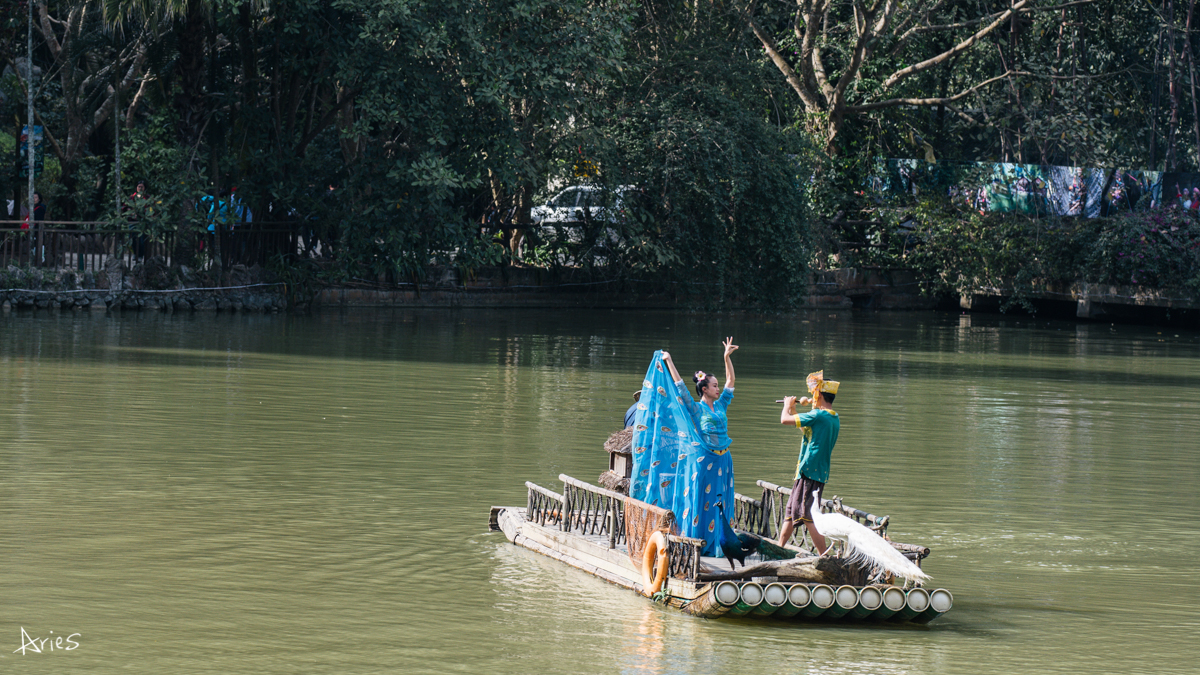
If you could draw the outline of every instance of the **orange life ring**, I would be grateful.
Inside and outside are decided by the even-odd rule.
[[[668,542],[665,534],[661,531],[657,531],[648,540],[643,553],[642,568],[642,579],[643,591],[646,596],[651,596],[662,589],[668,573]],[[652,569],[654,573],[651,577]]]

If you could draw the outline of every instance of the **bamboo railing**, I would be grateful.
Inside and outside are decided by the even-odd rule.
[[[631,560],[640,568],[643,549],[650,535],[657,531],[667,531],[669,577],[693,581],[699,580],[704,540],[678,536],[673,513],[667,509],[645,503],[622,494],[559,474],[564,486],[561,494],[527,481],[528,495],[525,517],[527,521],[570,533],[606,539],[610,550],[624,544]],[[764,491],[761,500],[735,493],[734,528],[774,540],[781,530],[784,508],[793,490],[765,481],[756,481]],[[882,536],[886,536],[890,517],[876,515],[846,506],[836,497],[822,500],[821,509],[826,512],[836,512],[853,519]],[[931,552],[926,547],[890,542],[894,547],[917,564]],[[814,550],[807,528],[795,528],[790,543],[803,549]]]
[[[756,484],[764,490],[761,500],[753,500],[738,494],[738,509],[735,510],[739,517],[733,526],[766,537],[775,538],[782,529],[785,507],[792,493],[792,489],[760,480]],[[853,519],[867,527],[881,536],[886,536],[890,516],[879,516],[843,505],[836,495],[833,499],[822,499],[821,509],[825,512],[836,512]],[[801,548],[814,549],[807,528],[795,528],[791,541]]]
[[[668,573],[671,577],[693,581],[697,579],[700,566],[701,551],[704,544],[703,540],[673,535],[668,534]]]
[[[565,519],[562,525],[563,531],[571,531],[575,530],[584,535],[607,535],[610,549],[625,541],[624,503],[627,497],[619,493],[585,483],[561,473],[559,477],[564,483],[564,509]]]
[[[857,521],[882,536],[886,534],[890,516],[879,516],[843,505],[837,495],[833,499],[822,499],[822,510],[826,512],[838,512]],[[792,493],[791,488],[781,486],[765,481],[759,480],[756,484],[764,489],[762,503],[770,502],[770,520],[775,532],[778,532],[782,524],[785,506]]]
[[[528,490],[526,520],[545,526],[548,520],[553,526],[561,524],[564,511],[564,496],[527,481],[525,484]]]
[[[771,534],[769,526],[771,522],[771,502],[751,498],[736,492],[734,496],[735,502],[734,518],[732,524],[734,528],[769,538]]]
[[[548,524],[565,532],[607,538],[610,550],[625,544],[630,558],[639,565],[645,541],[649,534],[660,529],[674,530],[674,517],[671,511],[633,499],[625,495],[580,481],[563,473],[559,477],[564,483],[563,493],[559,494],[531,482],[525,482],[528,492],[526,512],[526,520],[544,526]],[[668,533],[668,572],[671,577],[689,580],[697,579],[703,541]],[[627,516],[631,512],[636,513],[634,533],[630,533]]]

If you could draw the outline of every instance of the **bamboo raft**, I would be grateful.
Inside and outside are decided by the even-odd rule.
[[[949,590],[895,585],[890,577],[871,576],[868,570],[843,558],[815,555],[804,528],[799,528],[787,548],[796,557],[771,561],[752,554],[744,565],[732,570],[726,559],[700,556],[703,541],[674,535],[674,514],[616,491],[592,485],[563,474],[561,494],[527,481],[527,501],[524,507],[491,507],[490,529],[503,532],[510,541],[695,616],[710,618],[726,616],[812,621],[881,621],[926,624],[952,608],[953,598]],[[779,532],[790,489],[759,480],[763,493],[759,500],[736,493],[733,526],[736,531],[771,539]],[[843,513],[885,537],[889,519],[847,507],[837,498],[822,500],[822,511]],[[665,539],[666,579],[657,593],[652,587],[664,557],[659,552],[644,575],[642,561],[647,542],[658,532],[657,543]],[[918,565],[930,552],[927,547],[891,542],[892,546]]]

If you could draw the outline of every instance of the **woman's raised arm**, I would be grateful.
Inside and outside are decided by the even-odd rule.
[[[666,350],[662,350],[662,356],[663,360],[667,365],[674,382],[678,383],[682,381],[682,378],[679,374],[671,358],[670,354]]]
[[[731,360],[731,354],[739,348],[737,345],[732,344],[732,337],[730,336],[723,342],[724,348],[724,360],[726,375],[725,389],[734,389],[735,379],[734,369]]]

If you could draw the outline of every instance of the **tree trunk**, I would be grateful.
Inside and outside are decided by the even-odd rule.
[[[189,3],[189,11],[178,31],[180,89],[176,101],[179,118],[179,132],[181,140],[189,147],[195,147],[199,142],[205,114],[204,91],[206,41],[208,33],[206,20],[200,9],[201,3]]]
[[[1167,13],[1168,25],[1167,39],[1169,51],[1168,72],[1168,90],[1170,98],[1171,112],[1167,130],[1166,170],[1169,172],[1177,170],[1176,145],[1176,133],[1180,122],[1179,115],[1179,88],[1177,80],[1177,69],[1176,40],[1174,26],[1174,0],[1168,0],[1168,9]]]
[[[1195,0],[1190,0],[1185,35],[1187,67],[1190,78],[1191,94],[1193,113],[1193,127],[1196,145],[1195,149],[1197,154],[1195,168],[1200,171],[1200,105],[1197,100],[1197,88],[1194,58],[1191,36],[1191,27],[1195,6]]]

